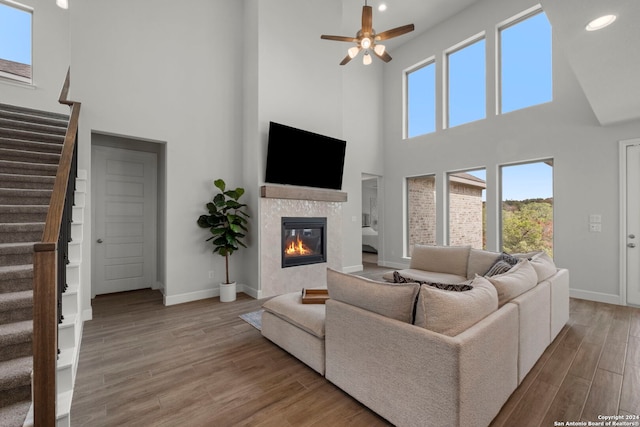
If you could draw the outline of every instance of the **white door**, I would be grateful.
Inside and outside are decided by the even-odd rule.
[[[627,304],[640,305],[640,139],[637,144],[626,146],[626,223],[625,227],[626,267],[626,286]]]
[[[93,294],[102,294],[154,287],[156,279],[156,240],[157,154],[108,147],[94,146],[92,160],[92,178],[94,223],[93,232],[94,241],[93,246]]]

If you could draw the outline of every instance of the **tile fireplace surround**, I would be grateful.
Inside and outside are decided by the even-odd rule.
[[[316,189],[304,187],[266,185],[261,188],[260,211],[260,298],[292,292],[307,288],[326,286],[326,267],[342,270],[342,203],[347,201],[347,194],[339,191]],[[327,217],[327,262],[307,265],[282,268],[281,217]]]

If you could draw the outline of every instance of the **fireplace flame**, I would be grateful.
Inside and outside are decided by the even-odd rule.
[[[292,241],[289,245],[285,250],[285,254],[291,256],[296,256],[307,255],[311,253],[311,250],[306,247],[303,243],[299,236],[296,236],[296,242]]]

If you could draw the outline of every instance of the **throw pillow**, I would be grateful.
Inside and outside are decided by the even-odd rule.
[[[470,285],[471,281],[467,281],[459,284],[441,283],[424,281],[416,280],[402,276],[399,272],[395,271],[394,270],[393,275],[394,283],[415,283],[422,284],[444,290],[461,292],[471,290],[473,287]]]
[[[483,275],[487,277],[505,273],[510,270],[513,266],[506,261],[499,259],[491,266],[491,268]]]
[[[434,272],[453,274],[460,276],[467,277],[467,265],[471,247],[467,246],[463,247],[449,246],[414,245],[411,255],[410,268]]]
[[[476,276],[471,283],[472,289],[466,292],[450,292],[425,285],[421,285],[416,306],[416,316],[414,324],[429,330],[449,336],[456,336],[498,309],[498,298],[496,289],[488,280],[480,276]]]
[[[391,318],[408,323],[412,323],[416,298],[420,285],[416,283],[394,284],[376,281],[327,268],[327,286],[330,298],[334,300],[339,301]]]
[[[472,248],[469,255],[467,273],[466,278],[472,280],[476,274],[482,275],[490,269],[499,258],[500,254],[501,253]]]
[[[487,278],[496,288],[498,295],[498,301],[500,307],[510,300],[535,287],[538,282],[536,273],[530,262],[526,259],[522,259],[521,261],[505,273],[492,276]]]
[[[514,255],[511,255],[507,253],[503,252],[499,255],[499,260],[501,260],[505,261],[511,265],[511,266],[515,266],[520,260],[521,258]]]
[[[544,281],[553,275],[557,272],[557,268],[553,260],[546,252],[542,251],[537,251],[533,252],[519,254],[513,254],[515,256],[528,259],[531,263],[538,277],[538,282]]]

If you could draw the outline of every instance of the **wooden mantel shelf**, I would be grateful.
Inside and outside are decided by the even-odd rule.
[[[347,202],[347,194],[348,193],[336,190],[322,189],[306,187],[278,185],[265,185],[261,187],[261,197],[264,198],[290,199],[299,200],[306,200],[330,202]]]

